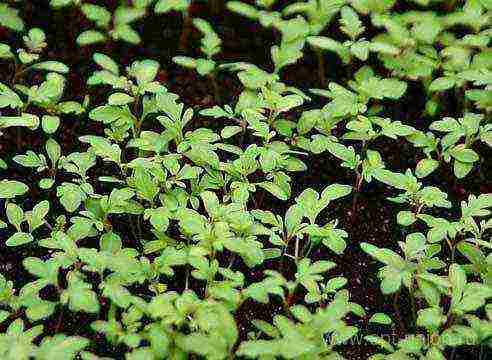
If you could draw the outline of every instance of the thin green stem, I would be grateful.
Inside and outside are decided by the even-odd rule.
[[[295,246],[295,251],[294,255],[296,264],[297,264],[299,255],[299,244],[300,240],[299,237],[296,237]]]

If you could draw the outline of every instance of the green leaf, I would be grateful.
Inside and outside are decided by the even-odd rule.
[[[50,203],[46,200],[44,200],[34,206],[31,215],[30,225],[31,231],[35,230],[43,224],[44,224],[46,215],[48,214],[50,206]]]
[[[44,115],[42,118],[42,123],[41,121],[43,131],[48,134],[52,134],[58,129],[60,122],[60,118],[57,116]]]
[[[108,232],[101,236],[100,241],[100,250],[114,254],[118,253],[121,249],[122,247],[122,243],[121,239],[119,235],[113,232]]]
[[[95,53],[93,56],[93,60],[102,68],[116,75],[119,75],[119,67],[117,63],[108,56],[104,54],[100,53]]]
[[[15,31],[20,32],[24,30],[24,23],[22,19],[18,16],[19,11],[15,9],[4,3],[0,3],[0,26],[6,27],[10,29]]]
[[[51,7],[56,9],[70,5],[77,2],[79,0],[50,0],[50,5]]]
[[[468,175],[473,168],[473,163],[469,163],[461,162],[457,160],[456,159],[453,165],[453,168],[455,176],[459,179],[461,179]]]
[[[18,246],[34,241],[34,239],[31,234],[23,232],[17,232],[9,238],[7,239],[6,244],[8,246]]]
[[[61,102],[57,104],[57,107],[60,112],[64,114],[82,114],[85,110],[83,106],[77,102],[73,101],[67,101],[65,102]]]
[[[465,289],[467,277],[465,272],[461,266],[457,264],[452,264],[449,268],[449,273],[448,277],[452,287],[452,308],[456,306],[461,301],[463,293]]]
[[[221,136],[223,139],[227,139],[241,132],[242,131],[242,127],[238,126],[225,126],[221,131]]]
[[[120,40],[124,41],[133,45],[137,45],[141,42],[141,38],[139,34],[139,33],[134,30],[128,25],[121,25],[117,27],[111,32],[112,39],[116,40]]]
[[[424,178],[426,177],[438,168],[439,164],[440,163],[436,160],[428,158],[427,158],[420,160],[417,165],[415,171],[416,176],[419,178]]]
[[[259,12],[255,7],[240,1],[228,1],[226,4],[227,8],[231,11],[252,19],[256,19],[259,15]],[[166,2],[166,0],[159,0],[162,2]]]
[[[61,203],[68,212],[73,212],[78,209],[83,200],[85,200],[86,196],[84,192],[77,185],[70,183],[61,183],[63,184],[57,187],[57,195],[59,198]]]
[[[406,266],[405,262],[400,255],[389,249],[379,248],[371,244],[367,243],[360,243],[362,250],[377,260],[387,265],[389,265],[397,269],[403,270]]]
[[[280,347],[281,349],[282,343],[278,342],[263,340],[255,340],[253,341],[245,341],[240,344],[239,348],[236,352],[238,356],[243,356],[254,359],[258,358],[267,357],[273,358],[281,352]]]
[[[335,292],[346,285],[348,282],[347,278],[341,277],[334,277],[336,278],[331,278],[326,284],[324,290],[324,292]]]
[[[438,207],[449,208],[451,207],[451,202],[447,199],[448,195],[444,192],[437,188],[432,186],[428,186],[418,191],[416,195],[420,203],[424,204],[429,207],[434,207],[434,206]]]
[[[442,91],[447,90],[455,86],[455,81],[453,78],[445,77],[440,77],[442,78],[438,78],[433,81],[432,82],[429,87],[429,90],[434,92],[437,91]]]
[[[116,93],[111,95],[108,99],[108,103],[109,105],[118,106],[129,104],[134,102],[134,98],[131,96],[127,94],[123,93]]]
[[[197,59],[196,62],[196,70],[200,75],[204,76],[210,74],[214,71],[216,64],[213,60],[203,59]]]
[[[134,177],[136,190],[138,195],[150,202],[153,202],[154,198],[159,192],[159,188],[148,171],[141,167],[137,167],[134,171]]]
[[[111,144],[109,140],[105,138],[99,136],[89,135],[79,137],[79,140],[83,142],[89,143],[96,154],[97,155],[103,158],[103,160],[112,161],[119,164],[121,160],[121,151],[120,147],[116,144]]]
[[[187,9],[190,4],[190,0],[159,0],[156,4],[154,10],[157,13],[166,13],[170,11],[179,11],[183,12],[187,10]]]
[[[43,61],[45,62],[38,63],[34,65],[33,66],[34,69],[50,71],[65,74],[69,72],[69,67],[64,64],[60,62],[54,61]]]
[[[56,180],[48,178],[44,178],[40,180],[38,186],[42,189],[49,189],[54,185],[55,181]]]
[[[68,288],[62,292],[60,299],[62,303],[68,303],[71,311],[83,311],[89,313],[98,313],[100,308],[96,293],[92,290],[92,286],[86,283],[81,275],[75,272],[70,272],[67,277]]]
[[[46,36],[43,30],[38,28],[33,28],[31,29],[30,29],[27,35],[23,37],[24,42],[30,52],[38,53],[42,51],[47,45],[46,40]]]
[[[417,219],[414,213],[410,211],[399,211],[397,215],[397,223],[400,225],[404,226],[408,226],[414,223]]]
[[[442,313],[442,309],[433,307],[431,308],[423,309],[418,311],[417,322],[417,326],[425,328],[432,332],[437,331],[440,327],[446,321],[446,317]]]
[[[21,100],[18,95],[7,86],[0,82],[0,108],[11,107],[12,109],[19,108],[23,106],[23,102]]]
[[[6,213],[8,221],[18,230],[16,231],[21,231],[21,224],[24,220],[25,219],[23,209],[17,205],[13,203],[9,203],[8,205],[7,203]]]
[[[37,167],[42,169],[42,168],[46,167],[46,160],[44,156],[45,155],[38,155],[29,149],[26,153],[27,154],[20,155],[16,155],[13,159],[14,161],[22,166],[27,167]]]
[[[471,163],[476,162],[480,159],[478,155],[474,150],[470,149],[464,147],[459,145],[455,147],[450,151],[450,155],[457,160],[464,163]]]
[[[10,46],[9,46],[6,44],[0,43],[0,59],[10,59],[14,57],[13,53],[11,51]]]
[[[310,36],[307,40],[310,45],[316,48],[329,51],[332,51],[339,55],[345,63],[348,63],[349,61],[348,49],[340,43],[332,39],[327,37],[317,36]]]
[[[128,74],[136,79],[139,85],[147,84],[154,80],[156,76],[160,66],[158,62],[153,60],[143,60],[141,61],[136,61],[132,63],[128,70]]]
[[[395,173],[389,170],[383,169],[377,169],[374,173],[374,177],[378,180],[390,186],[403,190],[409,190],[409,177],[403,174]]]
[[[195,211],[190,209],[183,209],[178,212],[180,221],[180,225],[182,229],[185,233],[193,235],[203,233],[206,231],[206,222],[207,224],[206,218]]]
[[[257,185],[266,190],[279,199],[284,201],[289,199],[289,194],[283,189],[278,185],[272,182],[261,182],[263,183],[258,183]]]
[[[487,144],[488,146],[492,147],[492,131],[488,131],[486,132],[482,132],[480,136],[480,140]]]
[[[479,340],[477,333],[471,328],[466,326],[455,325],[445,330],[441,335],[440,339],[444,345],[451,347],[455,347],[464,346],[472,344],[478,344]]]
[[[91,4],[85,3],[81,6],[81,10],[88,19],[95,22],[98,27],[103,28],[108,27],[111,20],[111,13],[107,9],[102,6]]]
[[[449,132],[458,131],[462,128],[457,120],[452,118],[447,117],[443,119],[438,121],[433,122],[430,126],[430,129],[435,130],[442,132]]]
[[[54,285],[58,283],[59,264],[52,260],[44,261],[39,258],[35,257],[28,257],[23,260],[22,264],[28,272],[37,277],[47,281],[49,283]]]
[[[195,69],[197,67],[197,63],[195,59],[190,57],[184,56],[176,56],[172,58],[172,61],[179,65],[187,68],[191,68]]]
[[[392,320],[387,314],[383,313],[377,313],[373,315],[369,320],[370,323],[373,323],[385,325],[390,325],[392,324]]]
[[[321,203],[329,202],[346,196],[350,194],[352,191],[352,186],[348,185],[337,184],[333,184],[328,186],[322,191],[320,198]]]
[[[56,168],[57,163],[61,156],[61,149],[60,145],[53,139],[51,138],[46,141],[45,148],[49,158],[54,168],[55,166]]]
[[[13,127],[17,126],[26,127],[34,131],[39,125],[39,119],[37,116],[30,114],[24,113],[20,116],[0,116],[0,129],[4,128]]]
[[[341,16],[340,23],[342,24],[341,29],[344,33],[348,35],[350,38],[355,39],[363,33],[365,29],[356,12],[349,6],[344,6],[341,11]]]
[[[89,345],[90,341],[85,338],[77,336],[67,336],[62,334],[58,334],[51,337],[44,337],[36,354],[36,359],[43,360],[62,360],[75,359],[77,354]]]
[[[372,335],[368,335],[363,338],[371,344],[376,345],[382,348],[391,353],[395,352],[393,347],[389,342],[382,338],[377,336]]]
[[[299,262],[297,267],[297,271],[295,275],[296,281],[303,285],[310,294],[316,295],[320,293],[318,282],[319,282],[324,278],[320,275],[337,266],[334,262],[320,260],[313,263],[308,259],[304,258]]]
[[[89,45],[97,43],[103,42],[106,40],[106,36],[102,33],[98,31],[94,30],[88,30],[83,32],[77,37],[76,41],[78,45],[83,46]]]
[[[18,181],[12,180],[1,180],[0,183],[0,198],[6,199],[10,199],[15,197],[18,196],[24,195],[29,189],[29,187],[23,183]]]

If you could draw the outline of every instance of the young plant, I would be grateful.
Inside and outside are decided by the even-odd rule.
[[[134,0],[104,4],[83,0],[49,0],[50,10],[38,2],[7,0],[0,8],[0,89],[0,354],[7,359],[237,359],[331,359],[453,360],[460,351],[469,359],[485,360],[492,347],[491,193],[488,173],[491,138],[491,6],[487,0],[380,0],[228,1],[227,8],[243,17],[222,11],[224,1]],[[162,18],[182,21],[181,37],[161,43],[156,38]],[[200,31],[200,43],[190,43],[192,26]],[[200,76],[168,66],[172,62],[195,70]],[[323,51],[337,54],[327,70]],[[255,33],[238,39],[238,26]],[[209,106],[211,91],[221,105]],[[455,171],[435,171],[450,164]],[[89,54],[85,44],[99,47]],[[259,32],[257,23],[269,29]]]
[[[196,18],[193,21],[193,25],[201,32],[203,36],[201,40],[201,50],[206,57],[207,58],[197,58],[197,59],[185,56],[177,56],[173,57],[173,61],[179,65],[188,68],[195,69],[199,75],[208,77],[212,82],[216,99],[220,99],[220,89],[216,79],[218,67],[216,63],[213,59],[214,56],[221,52],[221,40],[208,22],[202,19]]]
[[[158,0],[155,5],[154,10],[155,14],[163,14],[171,12],[177,12],[181,13],[183,18],[183,22],[181,34],[179,41],[179,46],[181,50],[187,49],[187,45],[190,36],[193,24],[193,19],[190,14],[189,9],[191,4],[191,0]]]
[[[81,5],[80,9],[87,19],[95,23],[95,29],[86,30],[79,34],[76,41],[78,45],[85,46],[107,41],[109,40],[122,41],[135,45],[141,43],[141,38],[138,32],[133,29],[131,25],[132,23],[141,19],[146,15],[146,9],[141,7],[133,6],[119,6],[113,13],[104,6],[87,3]]]

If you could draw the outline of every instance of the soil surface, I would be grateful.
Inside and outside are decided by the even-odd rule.
[[[233,75],[222,72],[218,78],[220,97],[215,100],[212,83],[195,73],[176,66],[170,59],[176,55],[194,55],[201,35],[192,30],[186,49],[179,49],[178,39],[181,33],[182,19],[180,14],[151,16],[135,25],[143,38],[142,46],[129,46],[123,43],[114,43],[80,49],[75,45],[77,30],[91,26],[77,10],[54,11],[49,8],[47,0],[23,1],[22,15],[29,27],[39,27],[45,30],[49,47],[49,57],[66,63],[71,68],[66,98],[81,101],[86,93],[90,94],[92,107],[103,102],[105,89],[86,88],[84,81],[95,68],[90,55],[96,51],[108,54],[125,66],[136,60],[146,58],[158,60],[161,64],[159,79],[187,105],[198,110],[218,104],[227,104],[235,101],[241,90],[240,84]],[[381,295],[377,273],[379,265],[360,250],[359,243],[366,242],[382,247],[398,249],[398,242],[416,227],[404,229],[396,224],[396,217],[399,207],[386,199],[393,192],[379,182],[363,185],[354,208],[352,197],[334,202],[319,217],[322,224],[335,219],[339,219],[339,227],[349,232],[348,247],[341,257],[325,250],[314,250],[311,259],[330,259],[339,265],[329,274],[347,277],[351,300],[362,305],[369,315],[365,318],[349,319],[361,329],[361,334],[376,333],[395,339],[403,336],[408,331],[412,331],[413,315],[404,292],[398,299]],[[215,29],[223,40],[223,50],[218,60],[251,62],[267,70],[273,69],[269,51],[277,36],[274,32],[228,12],[219,16],[212,16],[204,3],[192,6],[192,14],[212,21]],[[445,166],[425,181],[446,190],[452,203],[457,205],[471,194],[492,192],[492,150],[484,145],[475,149],[481,154],[482,162],[465,180],[458,180],[453,176],[451,167]],[[293,177],[292,199],[307,187],[319,190],[334,182],[348,184],[354,183],[354,174],[338,165],[339,161],[327,153],[307,158],[308,170]],[[86,336],[93,340],[91,350],[100,355],[122,358],[126,349],[109,345],[102,335],[95,334],[89,326],[95,317],[71,313],[53,314],[46,329],[47,333],[61,332]],[[403,99],[390,108],[392,119],[420,128],[426,128],[434,120],[423,114],[425,98],[418,84],[410,82],[409,89]],[[424,155],[404,141],[378,140],[370,147],[380,152],[391,170],[400,171],[414,167]],[[25,246],[20,248],[3,247],[0,256],[1,272],[21,286],[33,278],[22,268],[21,260],[29,256],[49,256],[49,252],[36,247]],[[242,340],[253,330],[251,319],[272,320],[273,316],[284,313],[282,302],[273,298],[267,306],[249,300],[239,308],[235,315]],[[85,118],[81,119],[65,116],[57,136],[65,154],[80,150],[79,136],[90,133],[103,134],[102,126]],[[304,90],[319,86],[316,55],[307,49],[304,58],[296,65],[287,67],[282,74],[283,80]],[[45,139],[27,130],[6,130],[0,138],[0,153],[2,158],[7,159],[26,150],[42,148]],[[343,355],[350,360],[366,359],[377,350],[361,340],[341,349]],[[249,269],[238,260],[232,268],[244,271],[248,282],[261,280],[265,269],[278,269],[278,261],[271,261],[258,268]],[[37,182],[44,176],[12,164],[2,177]],[[385,312],[395,319],[396,325],[393,330],[368,324],[369,316],[376,312]],[[325,70],[328,80],[342,83],[346,73],[337,61],[328,57]],[[277,200],[268,194],[261,194],[261,207],[281,214],[291,205]],[[43,199],[56,200],[56,192],[38,192],[34,186],[30,199],[26,199],[24,205],[28,208]],[[448,359],[479,359],[478,349],[461,348],[447,355]],[[130,222],[123,218],[113,217],[111,221],[118,234],[132,234]],[[457,116],[454,94],[445,94],[443,116]],[[197,116],[197,125],[220,128],[225,124],[216,120],[204,119]],[[21,43],[11,33],[0,30],[0,41],[14,45]],[[459,208],[455,207],[435,214],[455,217],[459,216]],[[0,62],[0,81],[5,82],[11,75]],[[325,100],[315,98],[309,107],[316,108],[324,105]],[[293,272],[288,265],[284,267],[284,277],[293,278]],[[125,246],[135,246],[130,235],[123,239]],[[99,167],[91,176],[101,175],[106,169]],[[133,289],[144,298],[146,289]],[[302,303],[303,293],[294,295]],[[168,284],[179,289],[184,284]],[[279,7],[283,7],[287,1],[279,1]],[[45,297],[57,296],[46,291]],[[492,354],[486,355],[482,359],[492,359]],[[6,235],[0,229],[0,239]],[[110,6],[112,1],[103,1]]]

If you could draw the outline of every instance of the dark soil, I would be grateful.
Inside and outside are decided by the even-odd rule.
[[[215,105],[233,102],[241,91],[240,84],[233,75],[224,73],[219,76],[220,94],[219,102],[212,95],[214,90],[209,80],[174,65],[170,58],[177,54],[194,55],[192,50],[199,41],[199,34],[192,31],[187,50],[179,50],[177,40],[181,33],[182,20],[179,14],[149,17],[137,24],[145,46],[129,46],[119,42],[80,50],[75,44],[78,29],[90,26],[75,9],[65,12],[50,10],[47,0],[23,1],[23,17],[29,26],[43,28],[48,36],[49,57],[62,61],[71,67],[67,98],[81,101],[87,92],[91,95],[92,107],[106,100],[101,89],[86,88],[84,81],[94,69],[90,54],[97,51],[109,54],[125,66],[138,59],[151,58],[161,62],[159,80],[163,81],[170,91],[177,93],[185,104],[198,110]],[[364,333],[378,333],[394,340],[403,336],[406,331],[412,331],[412,315],[408,298],[403,292],[397,300],[381,295],[377,275],[378,265],[360,250],[359,243],[366,242],[382,247],[397,249],[397,242],[413,229],[404,229],[396,224],[397,205],[387,201],[386,197],[392,194],[388,188],[379,183],[365,184],[357,199],[355,215],[352,211],[352,197],[331,204],[319,217],[321,224],[339,218],[339,226],[349,233],[349,245],[341,257],[321,248],[312,252],[312,259],[330,259],[339,265],[329,274],[346,276],[352,301],[363,305],[368,315],[364,319],[350,318]],[[223,50],[220,61],[248,61],[266,69],[272,69],[269,52],[276,35],[272,31],[230,13],[213,17],[204,2],[193,7],[193,13],[210,20],[223,40]],[[484,146],[477,149],[482,159],[480,166],[464,180],[456,181],[451,167],[443,167],[426,181],[447,191],[451,201],[457,205],[469,195],[492,192],[492,150]],[[353,184],[354,174],[339,166],[337,160],[328,153],[305,159],[310,169],[292,178],[292,199],[308,186],[319,191],[332,182]],[[56,331],[86,336],[93,340],[91,349],[97,354],[122,358],[126,348],[111,346],[102,336],[93,332],[88,325],[96,318],[59,310],[52,317],[45,330],[50,335]],[[392,118],[419,128],[426,128],[432,120],[422,113],[425,99],[418,84],[409,83],[409,90],[402,101],[390,107]],[[422,155],[405,141],[379,140],[369,147],[379,151],[391,169],[401,171],[414,167]],[[37,247],[10,248],[3,246],[0,255],[1,271],[19,287],[32,279],[20,263],[24,257],[50,255]],[[267,305],[246,301],[235,314],[241,339],[245,339],[248,332],[253,330],[251,319],[271,320],[276,314],[285,314],[281,299],[272,298]],[[80,150],[79,136],[89,133],[102,133],[102,126],[86,118],[78,119],[67,115],[57,136],[65,154]],[[45,139],[23,128],[18,135],[17,130],[8,130],[0,139],[0,155],[8,161],[17,153],[42,148]],[[318,86],[317,62],[314,54],[306,50],[306,55],[296,66],[290,66],[282,73],[285,81],[306,90]],[[261,267],[249,269],[238,259],[232,269],[244,271],[248,283],[261,280],[265,269],[278,269],[279,261],[271,261]],[[365,359],[377,349],[362,341],[341,349],[348,360]],[[37,174],[13,164],[1,177],[36,182],[45,174]],[[368,318],[376,312],[385,312],[395,320],[396,325],[393,330],[368,324]],[[291,204],[278,201],[268,194],[263,193],[261,207],[282,214]],[[39,192],[32,186],[31,198],[25,200],[26,209],[44,199],[57,200],[55,191]],[[335,61],[327,59],[326,72],[329,80],[342,83],[345,75]],[[111,224],[121,234],[133,234],[127,219],[115,217]],[[448,357],[456,359],[478,359],[478,350],[463,348]],[[457,117],[455,101],[451,93],[443,101],[446,115]],[[19,43],[10,32],[0,31],[0,42]],[[6,82],[10,75],[1,63],[0,81]],[[224,125],[219,121],[200,119],[212,127],[219,128]],[[458,216],[460,208],[456,207],[440,214]],[[292,269],[285,265],[284,274],[288,279],[293,276]],[[321,107],[325,100],[315,99],[314,107]],[[126,246],[135,246],[129,238],[124,240]],[[304,294],[295,294],[300,304]],[[178,290],[184,285],[168,284]],[[0,239],[7,235],[0,230]],[[481,359],[492,358],[491,353]],[[117,1],[104,1],[109,5]]]

